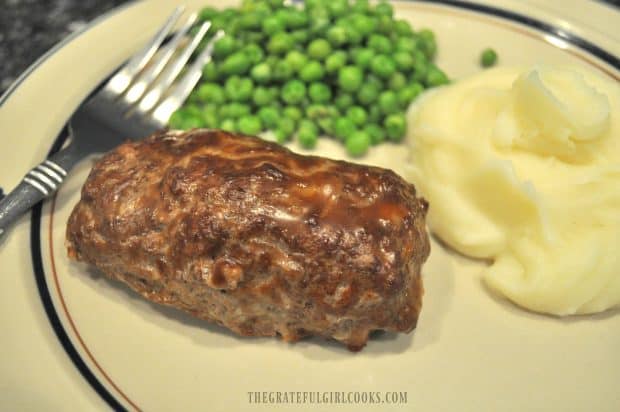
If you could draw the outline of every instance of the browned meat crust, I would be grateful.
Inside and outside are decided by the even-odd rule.
[[[423,292],[419,269],[429,255],[429,240],[425,229],[426,201],[416,197],[415,188],[390,170],[295,154],[285,148],[253,137],[235,135],[220,131],[196,130],[184,133],[160,133],[138,142],[126,143],[104,156],[94,167],[83,188],[81,199],[68,220],[67,243],[70,257],[93,264],[111,278],[118,279],[151,301],[177,307],[195,316],[218,323],[244,336],[280,336],[290,342],[307,335],[330,337],[346,344],[352,351],[362,349],[371,330],[409,332],[416,326]]]

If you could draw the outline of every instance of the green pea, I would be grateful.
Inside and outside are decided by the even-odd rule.
[[[218,111],[217,113],[220,119],[224,119],[229,118],[231,117],[229,112],[230,112],[229,104],[225,104],[218,107]]]
[[[227,111],[227,116],[225,117],[230,117],[236,119],[249,115],[252,112],[249,105],[237,102],[233,102],[228,104]]]
[[[327,0],[306,0],[304,3],[304,7],[309,14],[310,20],[321,18],[329,18],[330,16],[329,11],[326,6],[327,6]]]
[[[198,18],[201,21],[206,21],[211,20],[220,13],[219,10],[216,9],[212,7],[205,7],[200,10]]]
[[[340,26],[333,26],[328,29],[326,34],[329,41],[334,47],[340,47],[347,43],[347,32],[345,28]]]
[[[242,50],[253,65],[260,63],[264,57],[264,53],[262,48],[256,44],[251,43],[245,46]]]
[[[380,89],[376,84],[368,83],[364,83],[360,88],[357,94],[357,100],[361,103],[368,106],[375,102],[379,95]]]
[[[279,61],[280,61],[280,56],[272,55],[267,55],[264,62],[268,64],[272,67]]]
[[[238,10],[234,8],[230,7],[227,8],[223,10],[222,9],[220,16],[224,18],[225,20],[230,21],[235,18],[238,14]]]
[[[396,70],[396,66],[393,59],[385,55],[377,55],[372,59],[370,68],[372,72],[379,77],[384,79],[388,79]]]
[[[285,30],[285,24],[279,17],[275,16],[270,16],[263,20],[262,24],[262,28],[263,32],[269,36],[271,36],[277,33]]]
[[[347,36],[347,39],[348,43],[353,45],[360,44],[363,40],[363,34],[358,30],[354,27],[350,25],[344,25]]]
[[[399,19],[394,21],[394,31],[395,31],[397,35],[407,37],[415,35],[411,26],[408,21],[401,19]]]
[[[288,117],[280,117],[277,122],[276,127],[276,129],[279,129],[285,131],[288,136],[292,136],[295,131],[297,128],[297,122],[294,120]]]
[[[261,18],[263,20],[267,17],[272,13],[272,7],[265,1],[260,1],[258,2],[254,2],[253,9]]]
[[[251,69],[250,74],[253,80],[260,84],[264,84],[268,83],[271,78],[271,68],[269,64],[263,62],[256,65]]]
[[[270,86],[268,89],[273,99],[276,100],[278,99],[281,93],[280,90],[280,88],[276,86]]]
[[[392,44],[389,39],[385,36],[380,34],[372,34],[369,38],[368,43],[368,47],[374,51],[379,54],[390,54],[392,51]]]
[[[294,44],[300,45],[306,43],[310,37],[310,32],[309,34],[308,30],[302,29],[298,29],[300,30],[294,30],[290,32],[290,35],[294,42]]]
[[[333,105],[327,105],[326,110],[326,116],[334,118],[339,116],[341,115],[340,111],[336,106],[332,104]]]
[[[330,114],[327,106],[320,104],[311,104],[306,107],[305,113],[307,118],[311,120],[316,120],[326,117]]]
[[[375,104],[374,104],[368,107],[368,122],[373,123],[380,123],[384,116],[383,115],[379,106]]]
[[[198,105],[194,104],[187,104],[183,109],[187,116],[195,116],[199,117],[201,115],[202,111],[200,107]]]
[[[248,29],[252,30],[261,28],[262,16],[258,13],[252,12],[244,13],[239,16],[240,27],[244,29]]]
[[[285,58],[285,60],[291,67],[293,71],[298,72],[305,66],[308,60],[306,55],[297,50],[293,50],[288,52]]]
[[[262,123],[259,117],[254,115],[247,115],[249,116],[244,116],[240,118],[237,122],[237,127],[238,131],[244,134],[249,135],[255,135],[261,132],[263,128]]]
[[[426,85],[430,87],[440,86],[449,82],[448,78],[445,73],[436,67],[437,66],[432,65],[429,69],[426,75]]]
[[[290,9],[287,7],[283,7],[278,9],[277,9],[274,14],[276,16],[282,20],[282,21],[286,22],[289,17],[289,13]]]
[[[291,79],[293,76],[293,70],[291,66],[287,61],[283,60],[278,60],[275,64],[272,69],[272,79],[279,81],[285,81]]]
[[[349,6],[347,0],[333,0],[328,3],[327,7],[331,17],[336,18],[344,16],[348,12]]]
[[[168,121],[168,124],[171,129],[183,129],[184,121],[185,123],[186,113],[182,110],[184,109],[180,109],[173,112]]]
[[[370,84],[375,86],[380,89],[381,89],[385,88],[384,81],[380,78],[377,76],[372,74],[368,74],[365,79],[364,85],[365,84]]]
[[[491,48],[487,48],[481,53],[480,58],[480,63],[482,67],[490,67],[494,65],[496,63],[497,59],[497,53]]]
[[[257,106],[264,106],[270,104],[274,100],[274,96],[268,88],[264,87],[255,87],[252,98],[253,103]]]
[[[300,108],[295,106],[285,106],[283,110],[283,116],[297,122],[301,120],[303,116],[303,114]]]
[[[397,92],[397,97],[400,107],[407,107],[419,94],[423,92],[424,88],[422,84],[416,82],[405,87]]]
[[[219,76],[219,73],[215,63],[214,62],[210,62],[204,66],[202,70],[202,79],[205,81],[214,81],[218,80]]]
[[[318,137],[318,132],[306,128],[304,129],[300,128],[297,134],[297,138],[302,147],[307,149],[311,149],[315,148],[317,143]]]
[[[211,25],[210,29],[214,32],[218,30],[222,30],[227,24],[226,19],[221,15],[223,14],[220,14],[210,19]],[[196,35],[194,34],[199,31],[200,27],[197,25],[191,29],[190,32],[192,35]]]
[[[420,43],[420,47],[427,57],[427,58],[431,59],[435,56],[437,46],[436,45],[435,37],[433,32],[427,29],[424,29],[417,33],[421,41]]]
[[[202,118],[204,127],[211,128],[217,128],[219,124],[219,119],[216,113],[206,112],[204,112]]]
[[[321,37],[325,35],[327,31],[330,26],[330,21],[328,17],[320,16],[322,15],[318,15],[311,18],[310,25],[308,31],[313,37]]]
[[[430,66],[428,61],[425,56],[422,58],[416,57],[416,53],[414,56],[413,77],[412,75],[413,80],[421,82],[426,80],[427,73]]]
[[[393,75],[389,78],[388,83],[390,89],[396,92],[400,90],[404,87],[405,87],[407,83],[407,79],[405,75],[400,72],[396,72],[392,74]]]
[[[268,106],[264,107],[261,107],[257,113],[257,114],[261,121],[264,127],[268,129],[273,129],[277,127],[278,123],[281,118],[281,114],[277,108],[273,106]]]
[[[317,61],[310,61],[306,66],[302,68],[299,74],[300,79],[308,83],[322,79],[325,71],[322,65]]]
[[[335,106],[339,109],[339,110],[344,111],[354,104],[354,99],[352,95],[345,93],[340,93],[336,98],[334,101]]]
[[[187,98],[186,103],[186,104],[191,103],[193,104],[201,102],[201,100],[198,95],[198,90],[196,89],[194,89]]]
[[[278,32],[271,36],[267,45],[267,49],[270,53],[277,54],[282,54],[292,49],[294,44],[294,40],[289,33],[285,32]]]
[[[212,114],[217,116],[218,112],[218,105],[214,103],[207,103],[199,109],[203,115],[208,114]]]
[[[307,52],[310,58],[317,60],[322,60],[326,58],[331,52],[331,46],[329,42],[325,39],[320,38],[314,40],[310,42],[307,48]]]
[[[349,154],[365,153],[369,145],[386,140],[400,140],[405,132],[404,110],[426,88],[448,83],[448,77],[432,62],[437,46],[433,32],[427,29],[415,32],[406,20],[393,18],[393,8],[389,2],[381,0],[379,4],[365,0],[305,0],[303,7],[296,7],[281,0],[241,0],[241,6],[220,11],[213,8],[204,8],[200,18],[212,21],[214,29],[223,29],[227,34],[214,46],[213,61],[204,66],[202,79],[181,110],[173,115],[169,124],[184,128],[225,126],[230,130],[253,134],[263,129],[271,130],[279,142],[286,142],[295,132],[304,147],[314,147],[319,132],[337,137],[345,143],[355,134],[359,143],[349,143]],[[200,47],[214,36],[210,33]]]
[[[376,32],[382,34],[386,35],[390,35],[392,34],[393,26],[393,20],[388,16],[383,15],[379,15],[375,18],[377,18],[377,23]]]
[[[326,85],[322,83],[315,82],[310,85],[308,91],[309,96],[311,101],[318,103],[325,103],[331,100],[331,89]]]
[[[365,69],[369,68],[372,60],[375,55],[375,50],[368,48],[361,48],[363,49],[356,50],[353,55],[353,60],[358,67]]]
[[[424,41],[433,40],[435,39],[435,35],[434,34],[431,30],[427,29],[423,29],[418,32],[418,36]]]
[[[391,90],[381,92],[378,99],[378,104],[382,112],[386,115],[398,112],[400,109],[399,101],[395,92]]]
[[[331,136],[333,136],[334,132],[334,118],[330,117],[323,117],[325,118],[320,118],[317,120],[317,124],[318,124],[321,131],[325,134]]]
[[[371,138],[369,134],[365,131],[361,130],[356,130],[350,135],[346,138],[345,143],[345,147],[350,156],[357,157],[363,156],[367,152],[371,142]]]
[[[362,107],[358,106],[353,106],[348,108],[346,112],[346,116],[352,120],[355,126],[363,126],[367,119],[367,112]]]
[[[219,127],[220,129],[233,133],[237,132],[237,128],[236,123],[234,119],[225,119],[220,122]]]
[[[329,74],[335,73],[342,68],[346,64],[347,56],[346,52],[342,51],[343,50],[338,50],[326,58],[325,63],[325,71]]]
[[[227,97],[230,101],[239,102],[243,102],[248,101],[252,98],[253,90],[253,83],[251,79],[247,78],[243,78],[236,76],[231,76],[226,80],[225,87],[225,92]]]
[[[334,125],[334,133],[335,137],[344,142],[356,129],[356,127],[352,120],[348,117],[340,117],[335,120]]]
[[[246,73],[251,66],[251,62],[246,55],[242,52],[235,52],[228,56],[223,62],[221,67],[221,71],[225,74],[230,75],[238,75]]]
[[[312,120],[306,119],[301,119],[298,126],[299,131],[300,130],[305,129],[311,130],[315,133],[318,133],[318,126]]]
[[[237,33],[237,37],[240,42],[244,44],[263,44],[268,37],[262,32],[249,31],[245,31],[238,34]]]
[[[408,72],[412,69],[414,64],[414,60],[411,54],[407,52],[402,51],[398,51],[392,56],[394,60],[397,69],[404,72]]]
[[[395,49],[398,51],[411,53],[415,51],[418,47],[418,41],[413,37],[399,37],[395,43]]]
[[[376,5],[374,9],[375,13],[381,15],[387,16],[391,18],[393,15],[393,7],[386,1],[382,1]]]
[[[369,123],[371,124],[366,125],[363,130],[370,136],[370,140],[372,145],[376,145],[384,141],[386,137],[383,130],[378,124],[374,123]]]
[[[281,97],[283,101],[289,104],[296,104],[302,102],[306,96],[306,87],[304,83],[298,80],[290,80],[282,86]]]
[[[338,75],[338,83],[341,88],[345,91],[349,92],[353,92],[357,91],[360,87],[363,81],[363,76],[362,71],[359,67],[353,66],[346,66],[339,70]]]
[[[217,104],[222,104],[226,99],[224,91],[222,87],[217,84],[213,83],[204,83],[197,89],[196,93],[199,100],[203,102],[207,102]]]
[[[309,16],[304,12],[300,10],[292,9],[288,9],[288,15],[286,20],[286,24],[288,28],[293,29],[298,29],[303,28],[307,26],[309,22]]]
[[[406,130],[406,121],[405,116],[401,113],[397,113],[395,114],[391,114],[385,118],[384,123],[385,130],[388,138],[393,141],[400,141],[404,137]]]
[[[278,119],[277,124],[275,127],[276,137],[279,142],[283,142],[290,139],[290,137],[294,134],[296,126],[296,122],[290,118],[285,117]]]
[[[350,18],[350,23],[353,28],[360,33],[363,37],[367,37],[371,35],[376,29],[377,23],[376,19],[361,13],[354,13]]]
[[[236,41],[233,37],[229,35],[225,35],[216,42],[213,47],[213,56],[216,58],[222,58],[227,56],[234,52],[237,47]]]
[[[364,13],[368,12],[370,8],[368,0],[355,0],[351,6],[352,10],[356,11],[357,12]]]
[[[200,116],[188,116],[185,120],[183,125],[183,129],[188,130],[188,129],[201,128],[205,126],[204,119]]]

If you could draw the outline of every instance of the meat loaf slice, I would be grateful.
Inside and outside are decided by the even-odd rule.
[[[429,253],[429,240],[425,229],[426,201],[416,197],[415,188],[390,170],[295,154],[283,147],[256,138],[209,130],[194,130],[186,133],[162,132],[142,141],[125,143],[101,158],[92,170],[67,224],[68,256],[94,265],[111,278],[120,280],[147,299],[184,310],[197,317],[218,323],[243,336],[281,336],[287,342],[308,335],[331,337],[358,351],[364,346],[371,330],[409,332],[416,326],[423,292],[420,270]]]

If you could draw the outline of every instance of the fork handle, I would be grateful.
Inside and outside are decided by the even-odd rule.
[[[56,153],[29,171],[15,189],[13,190],[0,200],[0,243],[4,240],[11,225],[24,213],[40,201],[52,195],[63,182],[68,172],[76,162],[73,149],[71,144],[62,150]]]

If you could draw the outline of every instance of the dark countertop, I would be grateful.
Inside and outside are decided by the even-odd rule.
[[[0,0],[0,95],[4,92],[17,77],[31,64],[54,45],[72,32],[79,29],[89,21],[110,9],[128,0]]]
[[[56,43],[94,18],[114,7],[124,3],[129,0],[0,0],[0,95],[4,92],[17,77],[32,63]],[[609,4],[620,5],[620,0],[606,0]]]

